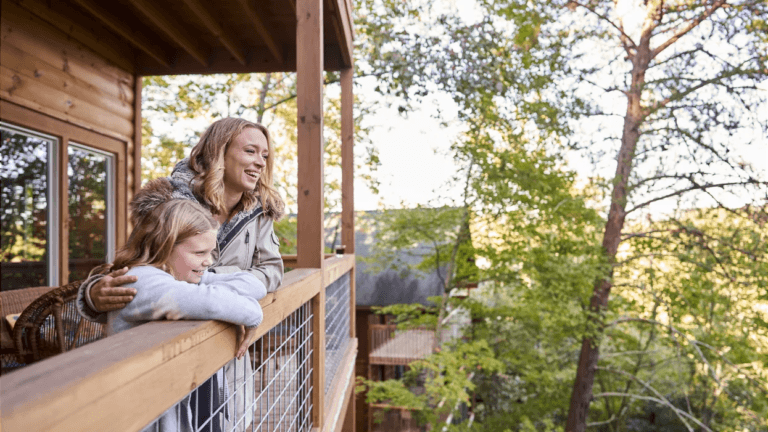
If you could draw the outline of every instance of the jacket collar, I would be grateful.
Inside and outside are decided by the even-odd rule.
[[[174,189],[172,196],[174,198],[195,200],[210,210],[209,206],[205,203],[202,197],[197,197],[192,190],[195,174],[188,165],[188,157],[177,163],[169,179]],[[246,224],[263,213],[263,209],[260,202],[256,207],[248,211],[241,211],[234,216],[228,221],[221,225],[217,234],[217,240],[220,250],[223,250],[237,235]]]

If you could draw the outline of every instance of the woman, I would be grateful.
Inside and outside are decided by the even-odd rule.
[[[267,129],[262,125],[236,118],[226,118],[214,122],[203,134],[188,158],[178,163],[169,179],[174,189],[171,197],[195,200],[207,207],[221,224],[217,237],[217,250],[213,252],[215,261],[211,270],[217,273],[230,273],[243,270],[250,272],[265,284],[268,292],[274,292],[283,280],[283,265],[279,250],[279,243],[273,229],[273,222],[283,216],[285,204],[273,186],[273,163],[271,157],[273,147]],[[83,316],[92,321],[105,322],[106,312],[123,308],[134,298],[135,290],[120,285],[136,282],[135,276],[125,276],[127,269],[121,269],[106,276],[94,275],[81,285],[78,295],[78,308]],[[132,225],[137,224],[132,214]]]
[[[265,285],[267,292],[274,292],[282,282],[283,264],[279,251],[279,243],[273,229],[273,222],[283,216],[285,204],[273,186],[273,147],[267,129],[262,125],[235,118],[226,118],[214,122],[203,134],[188,158],[178,163],[169,179],[172,186],[170,194],[142,204],[131,203],[131,224],[137,227],[148,210],[142,206],[156,206],[169,199],[187,199],[196,201],[206,207],[221,225],[216,236],[217,247],[213,252],[213,264],[208,270],[217,273],[249,272]],[[138,282],[137,276],[126,275],[127,267],[104,276],[98,275],[90,276],[79,288],[77,302],[78,310],[86,319],[106,323],[106,312],[124,308],[136,295],[136,289],[120,285]],[[235,384],[252,375],[248,351],[236,367],[233,360],[197,389],[199,394],[211,394],[202,400],[215,400],[214,395],[225,395],[221,400],[227,400]],[[229,413],[237,412],[234,406],[250,406],[253,402],[254,392],[251,380],[246,380],[246,388],[230,400],[222,423],[210,422],[212,431],[231,427]],[[239,326],[237,347],[253,338],[254,328],[246,332]],[[196,414],[203,420],[212,413],[201,407]],[[243,429],[252,419],[250,410],[237,430]]]

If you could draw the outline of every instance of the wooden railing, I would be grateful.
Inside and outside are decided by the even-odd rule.
[[[0,378],[0,423],[3,431],[98,430],[139,431],[184,397],[233,358],[236,343],[235,326],[216,321],[173,321],[169,322],[151,322],[72,351],[29,366]],[[355,255],[325,259],[323,269],[297,269],[286,273],[282,285],[276,292],[269,294],[260,302],[265,316],[252,342],[258,341],[301,307],[311,306],[312,319],[311,356],[312,428],[328,432],[340,430],[354,385],[353,374],[358,342],[354,337],[354,316],[350,318],[352,324],[342,358],[335,370],[327,392],[325,384],[325,288],[347,273],[354,275]],[[350,314],[354,314],[354,277],[350,289]]]

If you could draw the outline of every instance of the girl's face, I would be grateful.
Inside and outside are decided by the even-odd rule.
[[[241,193],[255,190],[262,172],[266,167],[266,160],[269,156],[269,149],[266,136],[258,129],[251,127],[247,127],[231,142],[224,155],[224,187],[228,192]]]
[[[174,247],[167,263],[172,275],[178,280],[193,283],[199,283],[204,272],[212,263],[212,258],[211,253],[216,246],[216,237],[217,231],[214,229],[191,237]]]

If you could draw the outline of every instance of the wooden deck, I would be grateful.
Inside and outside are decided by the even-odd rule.
[[[434,346],[435,338],[434,331],[428,330],[405,330],[407,331],[397,332],[393,338],[385,342],[370,353],[370,364],[387,365],[407,365],[413,361],[425,358],[432,353],[432,347]]]

